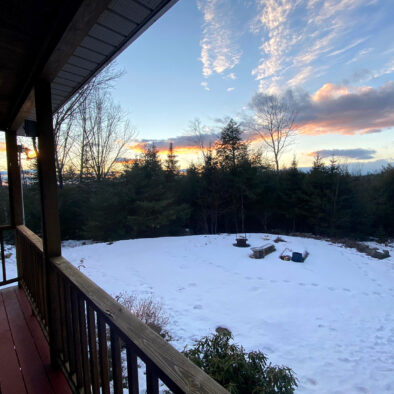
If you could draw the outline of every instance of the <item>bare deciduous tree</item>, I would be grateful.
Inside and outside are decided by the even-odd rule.
[[[201,153],[203,158],[203,162],[205,163],[208,157],[208,156],[212,156],[212,151],[214,142],[218,140],[219,136],[214,133],[206,126],[204,126],[199,118],[195,118],[194,120],[190,121],[189,126],[187,131],[187,135],[190,135],[193,139],[194,144],[198,147]]]
[[[85,169],[98,181],[105,179],[111,172],[118,159],[124,154],[128,144],[135,135],[135,130],[131,127],[126,115],[119,104],[115,104],[108,92],[104,91],[96,90],[95,94],[89,99],[89,104],[81,107],[82,137],[80,151],[80,165],[82,174]]]
[[[62,188],[64,180],[64,173],[66,166],[72,164],[71,152],[72,152],[76,142],[81,136],[80,132],[76,126],[76,119],[80,113],[82,108],[86,107],[88,99],[98,90],[107,90],[111,87],[113,82],[123,74],[123,71],[117,68],[116,63],[112,63],[75,94],[71,99],[54,114],[53,119],[54,134],[56,150],[55,151],[55,158],[59,187]]]
[[[296,134],[295,121],[297,113],[295,103],[292,97],[286,96],[265,95],[261,93],[257,93],[253,97],[249,105],[254,113],[252,117],[247,122],[249,126],[262,140],[265,145],[272,154],[274,159],[276,171],[279,171],[280,165],[280,157],[287,147],[292,141]]]

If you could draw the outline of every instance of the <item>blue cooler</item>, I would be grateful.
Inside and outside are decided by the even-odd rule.
[[[297,252],[293,252],[292,255],[292,261],[295,262],[299,262],[299,263],[303,262],[303,257],[302,253]]]

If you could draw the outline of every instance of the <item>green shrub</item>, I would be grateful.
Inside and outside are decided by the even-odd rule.
[[[233,394],[253,394],[262,393],[266,394],[277,393],[293,393],[297,385],[297,381],[292,370],[287,367],[274,366],[267,362],[267,357],[261,352],[257,351],[246,353],[243,347],[233,343],[233,338],[230,330],[221,330],[214,335],[204,337],[198,341],[192,349],[186,350],[183,353],[205,372]]]

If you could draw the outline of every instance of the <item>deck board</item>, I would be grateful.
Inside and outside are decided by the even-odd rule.
[[[38,323],[32,312],[23,290],[14,287],[0,290],[0,394],[22,393],[35,394],[47,393],[62,394],[70,394],[71,391],[64,376],[60,370],[55,370],[51,367],[49,355],[49,347]]]
[[[56,371],[51,367],[50,360],[50,353],[48,344],[46,338],[42,332],[41,327],[38,321],[35,317],[30,306],[28,299],[23,291],[19,291],[17,294],[18,300],[21,306],[22,311],[25,317],[25,320],[30,330],[31,334],[38,349],[38,352],[42,361],[50,382],[56,394],[71,394],[71,391],[62,372]]]
[[[3,300],[2,292],[0,292],[0,393],[5,394],[22,394],[26,393],[26,390],[17,355],[14,348],[14,344]]]

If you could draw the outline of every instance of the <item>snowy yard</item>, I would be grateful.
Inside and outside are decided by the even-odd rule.
[[[94,281],[112,295],[125,291],[143,296],[152,295],[163,303],[171,318],[169,330],[175,338],[173,345],[180,350],[202,336],[213,333],[217,326],[225,326],[233,332],[236,341],[248,350],[261,350],[267,354],[271,362],[291,366],[299,380],[298,393],[394,393],[394,257],[380,261],[346,248],[323,241],[282,236],[288,242],[276,244],[277,251],[262,260],[249,259],[250,249],[233,248],[234,236],[218,235],[214,236],[196,236],[133,240],[73,247],[72,243],[64,246],[62,254]],[[298,251],[308,250],[310,255],[304,264],[281,261],[278,256],[285,247]],[[258,246],[273,240],[276,236],[261,234],[248,235],[250,246]],[[389,249],[393,257],[393,244]]]

